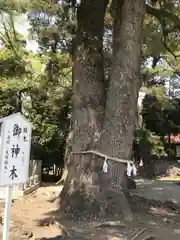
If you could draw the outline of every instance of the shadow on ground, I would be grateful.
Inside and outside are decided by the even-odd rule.
[[[179,181],[175,180],[153,180],[141,179],[137,179],[136,182],[136,188],[135,190],[131,190],[130,193],[133,195],[137,195],[141,197],[143,197],[150,200],[153,199],[159,201],[165,202],[167,201],[171,201],[177,204],[180,204],[180,190]]]
[[[78,240],[79,239],[90,240],[112,239],[127,240],[132,239],[135,235],[144,230],[142,238],[137,238],[137,240],[148,239],[147,237],[157,236],[155,238],[151,238],[151,240],[155,239],[162,240],[160,239],[167,240],[171,239],[174,240],[179,240],[180,234],[180,210],[179,206],[171,202],[165,201],[167,202],[163,203],[159,200],[149,200],[145,198],[133,195],[129,197],[129,201],[134,215],[135,220],[128,224],[124,222],[122,216],[110,216],[100,221],[87,219],[76,221],[78,220],[70,220],[62,218],[60,215],[58,205],[57,208],[50,211],[45,214],[43,219],[37,219],[37,225],[42,228],[45,227],[50,231],[54,228],[58,228],[60,234],[54,237],[47,238],[38,238],[42,240],[45,239],[49,240],[68,239]],[[144,192],[148,188],[144,185],[145,186],[141,188]],[[108,226],[107,221],[112,222]],[[47,199],[53,203],[53,200]],[[164,191],[164,188],[159,190]],[[158,186],[156,190],[159,191]],[[58,199],[56,195],[56,201]],[[149,183],[150,187],[152,185]]]

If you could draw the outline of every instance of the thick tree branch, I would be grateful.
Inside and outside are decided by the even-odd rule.
[[[170,53],[175,59],[180,56],[177,56],[175,55],[168,46],[167,43],[167,38],[169,33],[178,30],[180,30],[180,18],[178,16],[163,8],[156,8],[149,6],[151,5],[146,4],[146,12],[151,15],[155,17],[159,22],[161,25],[163,33],[162,40],[162,42],[164,46]],[[169,29],[166,28],[166,19],[168,19],[172,22],[174,26]]]
[[[178,16],[163,8],[159,9],[149,6],[151,5],[146,4],[146,12],[149,14],[154,16],[155,17],[161,22],[163,18],[167,18],[173,22],[174,23],[174,27],[175,29],[179,29],[180,31],[180,18]]]

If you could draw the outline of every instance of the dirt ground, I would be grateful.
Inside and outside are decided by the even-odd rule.
[[[134,221],[128,224],[122,221],[122,216],[113,216],[113,218],[105,219],[102,221],[92,221],[88,220],[80,221],[72,221],[61,219],[58,213],[58,196],[62,187],[50,185],[52,186],[44,186],[38,189],[38,191],[32,194],[16,200],[12,204],[12,212],[10,238],[11,240],[28,239],[41,239],[56,240],[61,239],[86,240],[90,239],[95,240],[149,240],[157,239],[162,240],[173,240],[180,239],[180,211],[178,207],[173,205],[170,203],[162,206],[161,202],[144,199],[134,196],[130,199],[131,205],[134,215]],[[1,202],[0,208],[1,216],[3,215],[4,202]],[[2,221],[1,223],[1,235],[2,233]]]
[[[172,201],[177,203],[180,204],[180,180],[168,179],[169,178],[154,179],[152,180],[140,178],[138,179],[136,179],[136,189],[132,190],[130,190],[131,194],[134,194],[143,197],[147,199],[153,199],[158,201],[159,200],[163,202],[168,201]]]

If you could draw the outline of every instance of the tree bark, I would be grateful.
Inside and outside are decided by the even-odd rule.
[[[97,141],[98,141],[103,120],[105,103],[104,69],[103,52],[104,17],[107,4],[108,4],[108,0],[82,0],[79,8],[77,11],[77,33],[75,38],[73,41],[73,54],[72,58],[73,62],[73,85],[72,108],[72,130],[70,133],[70,140],[66,145],[65,167],[63,175],[60,182],[64,182],[68,173],[68,161],[70,161],[69,154],[71,152],[80,152],[89,149],[93,149]]]
[[[73,103],[73,131],[72,152],[79,152],[95,148],[99,151],[107,155],[125,159],[130,159],[132,147],[135,119],[135,115],[137,108],[137,101],[140,84],[141,33],[142,19],[144,11],[144,1],[140,0],[130,0],[122,1],[118,0],[113,2],[114,18],[114,32],[113,55],[111,75],[107,97],[105,116],[104,115],[104,104],[105,94],[103,78],[103,69],[102,46],[103,27],[105,8],[105,1],[89,0],[83,0],[78,11],[78,31],[76,41],[75,59],[74,64]],[[100,208],[104,205],[104,210],[109,204],[107,193],[111,193],[110,195],[112,199],[112,193],[118,193],[117,205],[121,205],[125,216],[128,220],[132,219],[132,214],[126,198],[121,188],[121,184],[124,188],[125,166],[116,171],[117,167],[112,163],[110,164],[111,174],[102,174],[102,168],[104,159],[100,161],[96,156],[88,157],[82,154],[78,154],[75,159],[71,154],[71,160],[68,164],[68,176],[61,194],[61,200],[60,207],[64,212],[81,216],[80,211],[84,215],[87,211],[89,216],[94,215],[92,211],[101,212]],[[110,189],[112,185],[116,188],[116,190]],[[98,179],[95,181],[93,175]],[[115,183],[109,184],[109,181]],[[97,175],[102,175],[102,178]]]
[[[106,104],[105,119],[99,143],[99,150],[108,155],[125,159],[130,159],[131,155],[135,122],[135,116],[137,109],[137,104],[138,94],[140,87],[140,71],[141,49],[141,33],[143,16],[145,9],[144,4],[144,0],[128,0],[124,1],[117,1],[121,5],[116,6],[116,10],[114,22],[114,35],[113,54],[111,74]]]
[[[104,72],[103,49],[104,19],[106,7],[108,3],[108,0],[82,0],[77,11],[77,34],[74,41],[73,60],[73,86],[72,109],[72,139],[71,152],[79,152],[93,149],[99,139],[100,133],[102,126],[105,108],[105,95]],[[82,213],[86,210],[84,206],[89,206],[89,209],[94,210],[93,208],[94,202],[88,203],[91,198],[87,196],[88,189],[92,186],[92,174],[93,165],[92,167],[89,160],[89,164],[85,164],[86,168],[85,170],[83,164],[85,156],[76,158],[75,160],[74,155],[70,154],[67,162],[68,174],[62,191],[60,197],[60,209],[61,213],[71,214],[72,211],[79,209],[79,203],[81,207]],[[79,170],[77,162],[82,166],[82,171]],[[83,204],[82,199],[87,203],[89,204]],[[88,172],[88,176],[86,176],[86,172]]]
[[[70,127],[70,130],[66,140],[66,149],[64,159],[64,165],[62,177],[61,177],[60,181],[57,182],[57,185],[61,184],[65,184],[64,183],[66,180],[68,173],[68,160],[70,157],[70,156],[72,149],[73,132],[73,131]]]
[[[114,18],[113,52],[113,53],[111,74],[107,96],[106,105],[105,118],[98,146],[99,151],[109,156],[116,157],[129,160],[131,157],[134,131],[137,106],[138,95],[140,87],[140,72],[141,50],[141,35],[143,16],[145,9],[145,0],[117,0],[112,1],[112,15]],[[127,218],[131,220],[132,216],[126,197],[121,194],[121,204],[124,215],[128,214]],[[127,178],[125,172],[126,166],[122,164],[122,171],[120,175],[120,182],[123,189],[126,193],[127,185]]]
[[[74,66],[73,77],[73,96],[72,101],[73,107],[72,111],[73,115],[73,138],[72,151],[75,152],[94,148],[94,144],[99,138],[100,130],[101,130],[104,113],[105,94],[104,79],[103,56],[103,43],[104,21],[105,10],[108,2],[108,0],[82,0],[79,8],[77,12],[77,20],[78,24],[77,35],[75,41],[75,49],[73,57]]]

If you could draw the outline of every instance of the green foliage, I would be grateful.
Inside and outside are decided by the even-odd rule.
[[[180,129],[180,123],[179,119],[180,109],[180,100],[178,99],[169,99],[164,96],[163,98],[163,93],[164,92],[156,90],[158,89],[157,87],[152,89],[151,94],[147,94],[144,99],[143,104],[142,114],[144,123],[146,127],[146,128],[160,136],[163,137],[170,134],[175,134],[179,133]]]
[[[46,49],[43,54],[29,52],[25,49],[24,38],[25,37],[18,34],[14,26],[14,12],[11,12],[6,15],[6,19],[9,19],[13,21],[4,21],[4,23],[1,27],[2,33],[0,38],[3,43],[3,47],[0,51],[0,75],[1,79],[0,84],[0,115],[3,116],[19,111],[26,115],[32,122],[35,127],[32,140],[32,150],[31,154],[33,158],[40,159],[47,161],[59,163],[59,161],[63,159],[65,148],[65,142],[69,127],[70,116],[71,82],[71,62],[68,55],[57,52],[50,51]]]
[[[31,6],[30,4],[28,16],[32,27],[31,32],[32,35],[39,43],[40,48],[43,53],[47,53],[47,50],[50,49],[54,52],[58,49],[62,51],[71,51],[72,45],[72,39],[75,34],[76,25],[75,12],[66,1],[61,1],[61,4],[57,1],[31,1]]]
[[[147,129],[138,129],[135,131],[134,146],[134,150],[136,159],[141,159],[142,157],[145,164],[150,163],[148,162],[152,160],[152,155],[161,156],[165,156],[166,154],[165,150],[164,149],[164,142],[161,137],[158,136],[154,134]]]

